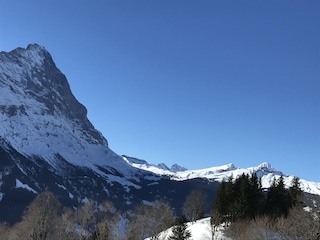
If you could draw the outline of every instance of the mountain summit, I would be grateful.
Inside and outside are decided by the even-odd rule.
[[[4,137],[15,149],[27,156],[40,156],[49,162],[53,166],[62,158],[72,164],[80,166],[85,166],[96,169],[96,165],[110,167],[115,167],[115,165],[120,164],[122,169],[129,168],[123,162],[122,158],[111,151],[108,147],[107,141],[100,132],[96,130],[87,118],[87,111],[85,107],[77,101],[70,89],[67,79],[56,66],[47,50],[43,47],[37,44],[31,44],[26,49],[18,48],[8,53],[4,52],[0,52],[0,119],[1,123],[0,136]]]

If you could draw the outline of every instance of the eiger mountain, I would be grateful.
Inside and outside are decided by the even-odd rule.
[[[282,173],[274,169],[267,163],[248,169],[237,168],[231,164],[219,167],[192,171],[176,165],[169,168],[165,164],[151,165],[145,161],[130,157],[118,155],[109,148],[107,140],[94,127],[87,118],[86,108],[78,102],[72,93],[66,77],[56,66],[49,52],[43,47],[34,43],[26,48],[18,48],[9,52],[0,52],[0,221],[5,220],[13,223],[18,220],[25,207],[39,193],[46,190],[53,192],[64,205],[75,207],[88,198],[100,202],[106,199],[111,200],[119,209],[127,209],[142,201],[152,201],[158,198],[166,198],[179,211],[186,196],[193,188],[199,188],[208,194],[208,199],[212,202],[220,182],[232,174],[235,178],[238,174],[257,172],[262,179],[264,187],[269,187],[274,175],[279,177]],[[302,187],[307,192],[320,195],[320,184],[302,180]],[[290,182],[291,176],[284,175],[286,183]]]

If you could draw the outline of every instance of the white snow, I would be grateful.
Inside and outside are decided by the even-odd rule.
[[[70,199],[74,199],[74,195],[69,192],[68,191],[68,195]]]
[[[304,211],[308,212],[312,212],[312,208],[308,206],[307,206],[303,208],[304,210]]]
[[[74,195],[70,193],[64,185],[58,184],[58,188],[59,187],[67,191],[68,193],[68,195],[70,199],[74,199]]]
[[[67,190],[66,187],[60,184],[58,184],[58,187],[63,188],[61,189]]]
[[[187,230],[191,231],[191,236],[190,240],[231,240],[231,239],[225,236],[224,232],[225,228],[223,227],[219,227],[215,233],[213,239],[212,237],[212,233],[211,229],[210,218],[205,218],[199,220],[195,222],[191,222],[187,223]],[[172,234],[172,228],[170,228],[160,233],[159,239],[166,240],[168,240],[170,235]],[[151,240],[151,238],[148,238],[144,240]]]
[[[16,188],[22,188],[34,193],[37,194],[37,191],[36,191],[28,185],[27,184],[23,184],[20,180],[16,179]]]
[[[126,159],[123,159],[127,162],[132,166],[141,169],[152,172],[158,175],[163,176],[167,176],[176,181],[181,181],[198,178],[203,178],[220,182],[228,180],[231,176],[235,179],[239,177],[243,174],[249,174],[256,173],[258,177],[261,177],[262,187],[265,188],[269,188],[272,183],[274,178],[277,179],[283,176],[285,185],[288,187],[290,186],[294,176],[286,175],[279,171],[273,168],[270,164],[265,162],[261,164],[256,167],[245,168],[241,168],[235,167],[233,163],[220,166],[197,170],[189,170],[174,172],[169,170],[165,170],[154,165],[151,165],[146,162],[132,162]],[[300,178],[300,184],[302,190],[309,193],[314,194],[320,195],[320,183],[308,181]]]

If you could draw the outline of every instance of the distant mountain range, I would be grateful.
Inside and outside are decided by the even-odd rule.
[[[266,162],[262,163],[256,167],[245,168],[241,168],[235,167],[232,163],[220,166],[196,170],[188,170],[178,165],[175,165],[170,168],[163,164],[159,165],[151,165],[144,161],[137,161],[130,158],[124,156],[124,159],[131,165],[137,168],[152,172],[158,175],[170,177],[170,179],[178,181],[182,181],[200,178],[203,179],[207,179],[211,181],[219,181],[217,182],[227,181],[231,176],[235,179],[244,174],[249,174],[256,173],[258,177],[262,179],[262,188],[269,188],[272,183],[274,178],[277,179],[283,176],[285,185],[289,187],[294,177],[294,176],[287,175],[273,168],[270,164]],[[313,194],[320,195],[320,183],[308,181],[301,179],[300,180],[301,189],[305,192]]]
[[[198,188],[207,193],[209,201],[213,201],[215,194],[220,182],[232,175],[236,177],[243,173],[251,173],[256,172],[262,179],[263,187],[268,188],[273,178],[284,175],[286,184],[290,183],[292,176],[287,176],[274,169],[267,163],[247,169],[236,168],[232,164],[200,170],[188,170],[176,164],[169,168],[165,164],[151,165],[146,161],[126,156],[121,156],[115,153],[109,148],[107,140],[91,123],[87,118],[86,108],[78,102],[72,93],[66,77],[56,66],[50,54],[44,47],[37,44],[31,44],[24,48],[18,48],[11,51],[0,53],[0,213],[0,220],[5,220],[11,222],[17,221],[26,205],[40,192],[48,190],[54,193],[64,205],[75,207],[88,198],[100,202],[106,199],[112,200],[119,209],[130,209],[134,204],[144,201],[152,201],[158,198],[166,198],[179,211],[186,196],[193,188]],[[301,180],[303,190],[310,193],[320,195],[320,184]]]

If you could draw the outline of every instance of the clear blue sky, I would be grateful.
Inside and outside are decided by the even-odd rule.
[[[0,50],[9,51],[19,46],[26,47],[28,43],[38,43],[46,47],[53,57],[56,64],[67,77],[74,95],[88,108],[88,116],[96,128],[102,132],[115,152],[144,159],[151,163],[163,162],[169,165],[177,163],[190,169],[197,169],[231,163],[241,167],[255,166],[266,161],[281,171],[320,183],[320,0],[302,1],[221,1],[210,0],[196,1],[181,0],[125,1],[86,1],[0,0]]]

